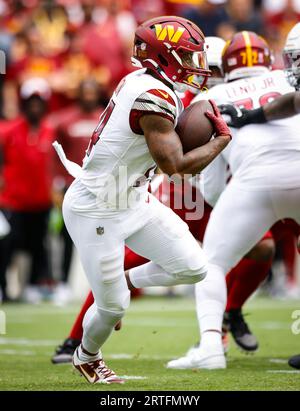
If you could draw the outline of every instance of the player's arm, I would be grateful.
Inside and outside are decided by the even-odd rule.
[[[287,118],[300,113],[300,92],[293,92],[281,96],[261,107],[253,110],[240,110],[232,105],[226,104],[219,107],[222,114],[227,114],[231,118],[228,124],[233,127],[240,128],[249,124],[261,124],[269,121]]]
[[[145,115],[140,118],[140,125],[146,139],[151,155],[161,170],[170,176],[177,174],[182,176],[186,174],[195,174],[200,172],[227,146],[231,139],[230,131],[221,116],[214,104],[212,102],[214,109],[214,113],[206,113],[208,118],[212,121],[216,132],[216,137],[204,145],[184,154],[180,139],[174,128],[174,124],[169,119],[153,114]]]
[[[269,103],[265,105],[261,108],[264,114],[266,121],[270,121],[274,120],[287,118],[300,113],[300,92],[292,92],[294,93],[289,93],[281,96]]]

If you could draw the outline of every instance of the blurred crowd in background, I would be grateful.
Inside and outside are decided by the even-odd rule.
[[[195,22],[207,36],[219,36],[227,40],[236,32],[242,30],[251,30],[264,36],[270,44],[275,56],[274,68],[282,68],[281,51],[287,34],[294,24],[300,21],[300,0],[86,0],[0,0],[0,50],[5,51],[6,71],[0,75],[0,147],[1,160],[0,187],[0,206],[10,225],[10,233],[0,240],[0,300],[10,301],[7,283],[16,252],[24,249],[30,259],[26,281],[15,296],[33,303],[48,297],[58,303],[64,303],[72,297],[68,283],[72,252],[72,243],[64,226],[61,214],[61,206],[64,193],[72,180],[60,164],[52,147],[52,142],[56,139],[63,145],[68,157],[80,164],[92,132],[113,90],[123,76],[133,70],[130,61],[134,32],[137,24],[152,17],[165,14],[183,16]],[[288,272],[293,283],[295,244],[289,244],[286,253],[290,253]]]

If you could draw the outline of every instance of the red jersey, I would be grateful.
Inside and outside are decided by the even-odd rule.
[[[52,145],[54,138],[54,134],[52,128],[43,121],[38,130],[33,131],[25,118],[20,117],[14,120],[0,122],[0,140],[2,155],[2,169],[3,187],[0,194],[0,206],[6,208],[17,211],[35,211],[47,209],[51,204],[51,163],[54,152]]]

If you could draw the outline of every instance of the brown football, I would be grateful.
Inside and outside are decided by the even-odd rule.
[[[205,115],[206,110],[213,112],[213,109],[211,105],[208,100],[201,100],[194,103],[189,106],[183,111],[179,117],[177,126],[176,127],[176,131],[178,134],[182,143],[184,153],[188,152],[194,149],[207,143],[211,138],[214,133],[214,130],[212,124],[209,119]]]

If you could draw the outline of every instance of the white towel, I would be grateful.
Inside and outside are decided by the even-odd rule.
[[[68,172],[71,175],[75,178],[77,178],[79,176],[82,169],[78,164],[69,160],[68,160],[62,147],[56,140],[53,144],[52,144],[58,155],[61,161]]]

